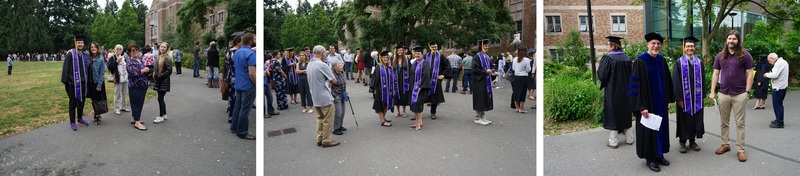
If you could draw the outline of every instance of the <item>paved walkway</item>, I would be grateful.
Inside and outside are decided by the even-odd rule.
[[[8,137],[0,140],[0,175],[255,175],[255,141],[237,139],[230,131],[225,110],[227,102],[220,99],[219,89],[204,88],[204,80],[192,78],[192,69],[183,68],[183,76],[171,76],[172,89],[165,98],[169,120],[160,124],[153,124],[153,120],[158,114],[158,103],[155,97],[146,101],[141,118],[148,130],[143,132],[134,129],[130,123],[130,113],[124,111],[122,115],[116,115],[111,112],[103,115],[102,125],[79,126],[77,131],[71,131],[67,121]],[[250,131],[255,134],[255,109],[250,118]],[[89,115],[84,119],[91,120],[93,115]],[[92,108],[88,101],[85,108]]]
[[[373,100],[366,87],[348,80],[347,89],[350,94],[356,117],[360,127],[356,127],[351,109],[348,104],[343,126],[349,129],[341,136],[333,135],[333,139],[342,142],[338,147],[324,148],[315,146],[315,115],[299,113],[303,109],[298,105],[290,105],[290,109],[281,112],[281,114],[265,120],[265,132],[262,136],[271,131],[289,128],[295,128],[298,132],[265,138],[265,175],[535,175],[535,111],[530,109],[528,114],[517,114],[509,107],[511,90],[510,84],[506,83],[505,89],[495,89],[495,109],[486,113],[486,117],[495,123],[488,126],[480,126],[473,123],[472,98],[471,94],[445,93],[446,103],[439,106],[437,114],[438,120],[429,119],[429,107],[426,106],[423,115],[424,128],[419,132],[408,127],[413,123],[409,118],[396,118],[393,114],[387,115],[387,119],[392,120],[393,127],[381,127],[376,113],[371,109]],[[408,109],[409,116],[414,114]],[[527,107],[534,101],[529,101]]]
[[[800,119],[797,115],[800,111],[796,106],[800,101],[800,92],[789,92],[784,102],[786,108],[785,129],[773,129],[768,127],[769,123],[775,119],[770,96],[767,100],[767,109],[761,110],[751,110],[755,103],[754,98],[748,101],[746,116],[746,152],[749,159],[745,162],[738,162],[736,154],[735,141],[736,136],[735,123],[732,118],[730,132],[732,151],[718,156],[713,152],[721,145],[720,132],[720,118],[713,106],[705,109],[705,125],[706,135],[697,141],[702,150],[697,152],[691,150],[684,154],[678,152],[679,143],[677,138],[672,138],[670,152],[665,154],[665,158],[671,162],[671,166],[661,166],[661,173],[674,175],[796,175],[800,169],[800,150],[795,149],[800,145]],[[611,149],[605,146],[608,138],[608,131],[601,128],[597,128],[563,135],[544,138],[544,168],[545,175],[630,175],[653,174],[645,165],[644,160],[637,157],[635,146],[621,143],[619,149]],[[671,114],[669,118],[670,122],[670,136],[674,137],[676,128],[675,115]]]

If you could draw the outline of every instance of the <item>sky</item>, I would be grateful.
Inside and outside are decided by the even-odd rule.
[[[110,0],[97,0],[99,7],[104,8],[106,6],[106,2]],[[116,1],[118,7],[121,8],[123,3],[126,0],[115,0],[115,3]],[[147,6],[149,10],[149,6],[150,7],[153,0],[142,0]]]
[[[301,0],[286,0],[284,1],[288,2],[293,9],[296,9],[300,1],[303,1]],[[313,6],[315,4],[319,3],[320,0],[308,0],[309,3]],[[341,0],[335,0],[337,2]]]

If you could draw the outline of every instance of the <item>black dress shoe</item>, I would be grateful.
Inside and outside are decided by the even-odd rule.
[[[280,113],[278,112],[272,112],[274,113],[269,113],[269,115],[280,115]]]
[[[331,133],[337,135],[341,135],[344,133],[339,130],[335,130]]]
[[[774,124],[770,124],[769,127],[772,128],[784,128],[784,125],[783,124],[773,123]]]
[[[265,118],[271,118],[273,116],[271,115],[266,115]]]
[[[657,159],[656,163],[657,161],[657,164],[665,166],[669,166],[670,164],[670,162],[666,160],[666,159],[662,157],[663,158]]]
[[[656,172],[660,172],[660,167],[654,162],[647,162],[647,165],[650,170]]]
[[[341,127],[340,126],[339,131],[345,131],[348,130],[344,127]]]

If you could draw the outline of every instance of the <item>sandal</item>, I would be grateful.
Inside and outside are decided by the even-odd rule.
[[[313,109],[310,109],[306,112],[309,114],[313,113],[314,112]]]
[[[390,127],[393,125],[391,124],[387,121],[384,121],[383,123],[382,121],[380,125],[386,127]]]
[[[518,113],[525,114],[529,111],[518,111]]]
[[[408,116],[406,115],[408,114],[404,113],[402,115],[404,118]]]
[[[416,124],[412,124],[411,126],[410,124],[410,128],[417,128]],[[422,123],[421,122],[419,126],[421,127],[424,127],[424,124]]]
[[[391,120],[387,119],[385,119],[385,122],[393,122]]]
[[[140,124],[141,127],[140,127],[136,125],[132,126],[138,130],[142,131],[146,131],[147,129],[144,125]]]
[[[100,125],[101,123],[101,119],[100,121],[101,117],[99,116],[95,116],[94,119],[93,123],[94,122],[97,124],[95,125]]]
[[[300,112],[303,113],[307,113],[307,111],[308,110],[304,109]]]

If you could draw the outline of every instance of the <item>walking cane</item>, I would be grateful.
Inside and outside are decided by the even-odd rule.
[[[355,123],[357,126],[358,129],[358,125],[356,117],[354,111],[351,101],[349,100],[349,96],[345,91],[344,96],[347,97],[347,100],[351,108],[351,111],[353,115]]]

